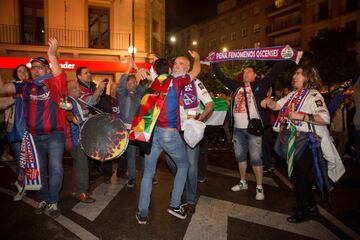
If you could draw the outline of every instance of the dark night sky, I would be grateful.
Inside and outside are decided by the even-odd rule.
[[[176,31],[177,29],[185,27],[189,25],[200,21],[216,14],[217,7],[217,3],[223,0],[166,0],[166,31],[169,32]]]

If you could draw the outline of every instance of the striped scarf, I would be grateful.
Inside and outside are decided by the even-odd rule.
[[[301,90],[294,92],[284,105],[279,112],[277,119],[274,125],[274,127],[280,127],[281,124],[288,124],[288,119],[290,109],[291,111],[291,106],[294,105],[295,107],[295,112],[301,112],[298,110],[300,110],[305,101],[306,97],[309,93],[309,89],[301,89]],[[295,125],[299,125],[300,121],[294,121]]]
[[[173,78],[170,74],[162,74],[155,79],[148,88],[145,92],[142,98],[140,103],[140,107],[135,116],[133,120],[129,136],[129,140],[137,140],[145,142],[149,142],[153,130],[161,109],[165,101],[166,96],[171,82]]]

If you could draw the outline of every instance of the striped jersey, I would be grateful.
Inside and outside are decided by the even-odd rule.
[[[32,135],[47,135],[54,131],[64,131],[66,128],[66,111],[59,108],[60,98],[63,96],[67,95],[66,77],[64,73],[63,73],[56,77],[50,74],[31,80],[16,84],[15,86],[17,94],[22,94],[24,105],[24,115],[27,128]]]
[[[174,128],[181,129],[180,123],[179,104],[179,98],[181,90],[187,85],[191,82],[190,76],[187,73],[186,75],[174,78],[170,84],[165,101],[161,109],[156,125],[160,127],[167,128]]]

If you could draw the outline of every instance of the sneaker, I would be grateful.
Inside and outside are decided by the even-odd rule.
[[[237,192],[236,191],[244,190],[248,189],[248,184],[245,182],[241,182],[240,180],[239,184],[234,185],[231,189],[231,191]]]
[[[152,183],[153,185],[157,185],[158,183],[158,181],[154,178],[153,177]]]
[[[61,213],[60,212],[60,208],[59,210],[58,205],[57,203],[53,203],[51,204],[47,204],[46,208],[45,209],[45,213],[50,216],[50,217],[55,218],[59,217]]]
[[[148,218],[149,217],[143,217],[138,213],[137,215],[136,213],[136,218],[138,222],[138,224],[143,224],[141,225],[147,224]]]
[[[184,209],[180,206],[176,208],[169,206],[168,210],[167,208],[168,213],[172,214],[172,215],[181,219],[186,219],[187,215]]]
[[[23,199],[22,198],[26,196],[26,192],[27,191],[23,190],[19,192],[13,197],[14,202],[15,201],[19,201]]]
[[[41,201],[41,203],[40,201],[36,210],[35,208],[35,214],[42,214],[44,213],[47,206],[47,203],[45,201]]]
[[[134,179],[130,179],[127,183],[127,187],[129,188],[133,188],[135,185],[135,180]]]
[[[94,203],[96,200],[93,198],[87,193],[83,192],[84,193],[72,193],[72,196],[78,200],[84,203]]]
[[[256,188],[256,200],[264,200],[264,189]]]
[[[207,180],[207,178],[203,177],[205,178],[199,178],[198,181],[200,183],[205,183]]]
[[[185,204],[181,204],[180,207],[183,208],[186,213],[191,215],[195,213],[195,208],[196,208],[195,204],[187,203],[183,203]]]

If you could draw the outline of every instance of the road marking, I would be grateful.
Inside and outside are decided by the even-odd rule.
[[[97,201],[91,204],[89,204],[80,202],[73,207],[72,210],[77,213],[83,216],[93,222],[101,213],[112,200],[120,191],[124,187],[127,182],[127,180],[121,178],[117,178],[116,174],[112,174],[111,183],[109,184],[102,183],[94,190],[91,196]]]
[[[339,220],[331,214],[318,204],[317,203],[318,210],[319,208],[319,213],[330,222],[341,230],[348,235],[354,239],[360,239],[360,235],[358,234],[354,231]],[[277,170],[274,170],[274,174],[280,178],[284,183],[286,185],[291,189],[293,189],[293,184]]]
[[[286,219],[287,215],[280,213],[243,205],[204,196],[200,196],[199,200],[197,204],[196,211],[191,220],[184,237],[185,240],[200,239],[208,239],[225,240],[227,239],[228,217],[231,217],[254,223],[297,234],[312,238],[328,240],[340,239],[320,223],[312,220],[298,224],[292,224],[287,222]]]
[[[57,218],[52,218],[53,220],[57,222],[71,232],[81,239],[98,240],[100,239],[94,235],[71,220],[63,215],[61,215]],[[38,203],[32,199],[27,197],[23,197],[22,201],[31,206],[35,208],[38,206]],[[12,196],[12,197],[16,195],[16,193],[7,189],[0,187],[0,192]]]
[[[239,178],[239,171],[229,169],[225,168],[218,167],[213,165],[208,165],[207,169],[208,171],[223,175],[232,177]],[[272,178],[268,177],[263,177],[263,184],[269,185],[275,187],[279,187],[279,186]],[[254,174],[252,174],[246,173],[246,180],[249,181],[256,182],[256,179]]]

